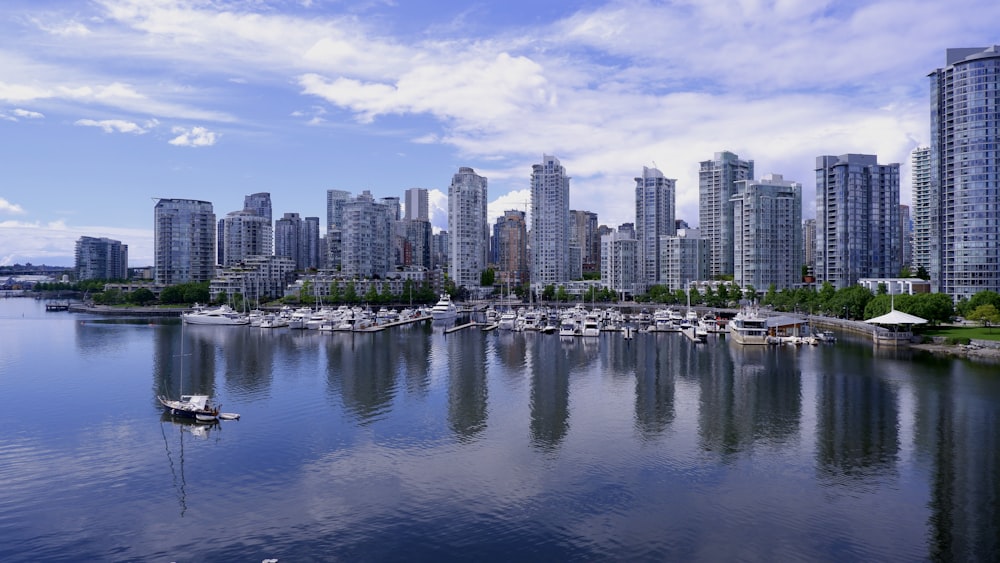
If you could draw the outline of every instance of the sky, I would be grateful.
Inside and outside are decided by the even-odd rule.
[[[648,165],[677,180],[677,217],[698,226],[698,163],[726,149],[755,162],[756,177],[774,172],[803,185],[803,215],[815,216],[815,157],[851,153],[876,154],[881,164],[901,164],[901,203],[910,203],[910,151],[929,144],[929,72],[945,65],[945,49],[1000,44],[1000,3],[993,0],[910,0],[888,1],[760,0],[417,2],[393,0],[4,0],[0,13],[0,264],[73,265],[75,242],[80,236],[110,237],[129,245],[130,266],[152,265],[153,206],[158,197],[212,201],[217,218],[242,208],[244,195],[270,191],[275,218],[287,212],[319,217],[324,230],[327,189],[401,197],[407,188],[429,189],[435,230],[447,228],[447,188],[459,167],[470,166],[488,179],[490,222],[507,210],[527,208],[531,167],[547,154],[558,157],[570,177],[570,208],[593,211],[608,226],[634,221],[634,179]]]

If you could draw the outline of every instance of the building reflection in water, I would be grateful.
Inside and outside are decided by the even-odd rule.
[[[327,359],[327,376],[330,393],[339,395],[345,409],[361,424],[368,424],[387,415],[390,410],[396,393],[399,341],[393,331],[383,331],[374,333],[361,333],[347,332],[330,334],[325,346]]]
[[[569,426],[569,372],[588,352],[582,341],[598,339],[584,338],[575,339],[578,346],[564,346],[558,338],[546,337],[542,335],[531,335],[530,344],[526,349],[530,371],[531,386],[530,393],[530,429],[533,445],[541,449],[549,451],[555,450],[566,436]]]
[[[929,558],[936,561],[1000,561],[1000,428],[997,405],[980,397],[996,397],[1000,387],[995,367],[928,358],[920,364],[929,374],[925,385],[916,386],[915,438],[917,453],[930,472],[930,517],[928,523]],[[928,363],[938,364],[934,369]],[[941,374],[950,368],[950,373]]]
[[[841,484],[848,486],[859,481],[883,480],[887,475],[894,475],[900,447],[899,438],[900,411],[898,394],[890,382],[871,373],[871,351],[860,353],[846,353],[828,354],[817,375],[817,461],[820,477],[829,480],[831,484]]]
[[[658,345],[654,335],[648,337],[644,335],[631,341],[623,352],[632,352],[634,356],[635,382],[635,427],[644,438],[653,438],[663,433],[675,418],[675,386],[673,360],[665,348]]]
[[[447,335],[448,367],[448,424],[460,441],[472,441],[486,429],[488,412],[488,400],[486,334],[477,329],[468,329]]]
[[[713,347],[698,359],[701,374],[699,420],[700,436],[704,448],[728,456],[752,447],[758,441],[774,444],[786,442],[797,435],[801,417],[802,388],[801,375],[793,350],[770,346],[743,346],[730,341]]]
[[[154,401],[156,395],[164,395],[177,398],[181,394],[200,394],[216,397],[216,345],[214,341],[199,336],[187,327],[182,327],[179,323],[161,327],[154,332],[153,357]],[[231,328],[229,327],[198,327],[202,328]]]

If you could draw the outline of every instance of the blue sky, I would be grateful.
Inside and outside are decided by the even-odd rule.
[[[803,184],[805,216],[814,215],[814,157],[825,154],[866,153],[903,166],[902,202],[910,200],[909,152],[929,142],[928,73],[944,64],[945,48],[1000,44],[1000,3],[991,0],[834,2],[786,0],[569,2],[477,2],[190,0],[5,1],[0,9],[0,263],[73,264],[74,241],[82,235],[112,237],[130,245],[130,266],[151,265],[153,197],[211,200],[218,218],[241,208],[244,194],[270,191],[276,217],[288,211],[325,219],[325,193],[330,188],[400,197],[408,187],[430,188],[436,228],[446,228],[446,188],[459,166],[471,166],[489,179],[490,214],[525,206],[531,167],[545,154],[557,155],[571,176],[571,208],[597,212],[601,223],[612,225],[634,220],[633,178],[654,164],[677,182],[678,217],[697,225],[697,164],[726,149],[755,161],[757,176],[775,172]]]

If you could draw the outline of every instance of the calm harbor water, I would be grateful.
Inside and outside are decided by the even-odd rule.
[[[44,303],[30,299],[0,300],[0,561],[117,560],[188,561],[326,561],[821,560],[835,561],[1000,560],[1000,368],[912,353],[876,351],[865,341],[814,347],[740,347],[718,337],[698,346],[677,334],[640,334],[631,342],[607,333],[598,339],[563,339],[554,335],[467,330],[445,335],[443,327],[427,323],[366,334],[179,325],[176,319],[124,320],[44,311]],[[207,393],[243,419],[209,426],[179,424],[163,417],[155,396],[183,391]]]

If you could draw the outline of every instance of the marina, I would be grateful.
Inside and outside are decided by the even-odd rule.
[[[813,346],[740,346],[722,333],[696,344],[679,333],[629,330],[568,339],[541,331],[485,330],[487,321],[462,312],[451,322],[415,322],[368,333],[237,326],[181,325],[179,318],[139,318],[49,312],[35,299],[0,299],[0,334],[6,352],[0,360],[0,394],[20,398],[0,414],[0,508],[0,559],[5,561],[74,560],[483,560],[853,560],[996,559],[1000,516],[989,491],[1000,478],[1000,450],[990,426],[1000,410],[1000,385],[993,366],[872,345],[871,336],[837,331],[835,344]],[[171,392],[205,396],[242,416],[238,421],[185,422],[166,415],[156,396]],[[104,405],[82,416],[80,403]]]

